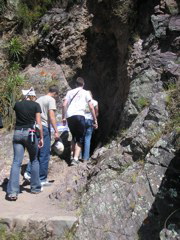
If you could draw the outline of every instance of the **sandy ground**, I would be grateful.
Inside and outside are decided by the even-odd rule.
[[[73,216],[76,214],[72,211],[68,211],[61,207],[58,201],[50,198],[49,195],[59,187],[62,181],[60,180],[64,177],[62,172],[66,172],[68,168],[69,168],[65,162],[60,161],[56,163],[51,163],[49,176],[49,180],[54,180],[51,186],[43,187],[43,192],[38,194],[34,194],[30,193],[30,185],[23,184],[24,182],[22,174],[20,178],[21,192],[18,196],[17,201],[9,201],[5,199],[6,193],[6,189],[8,177],[9,177],[10,165],[8,165],[4,171],[4,182],[0,186],[0,218],[9,217],[15,218],[18,215],[28,215],[34,218],[42,217],[44,218],[48,218],[56,216]],[[61,175],[60,173],[61,168]]]
[[[16,201],[8,201],[4,198],[6,193],[1,188],[0,195],[0,217],[14,217],[18,215],[30,215],[33,217],[42,217],[47,218],[47,217],[72,215],[72,212],[70,213],[62,209],[58,206],[58,203],[49,198],[49,195],[52,191],[55,186],[48,187],[44,187],[44,189],[42,193],[38,194],[31,194],[29,191],[29,186],[26,186],[18,196],[18,200]]]

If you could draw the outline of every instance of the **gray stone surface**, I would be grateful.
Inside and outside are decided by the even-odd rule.
[[[3,218],[1,215],[0,222],[0,230],[4,229],[5,228],[7,232],[10,231],[13,233],[20,233],[25,236],[24,237],[23,239],[31,240],[32,239],[59,239],[65,236],[75,223],[76,223],[77,219],[76,217],[64,216],[55,216],[50,218],[46,218],[35,216],[33,218],[31,214],[28,215],[17,215],[16,217],[12,218],[13,217],[7,218],[9,217]]]
[[[151,18],[152,23],[154,28],[155,34],[155,36],[159,38],[165,36],[166,36],[166,31],[168,26],[170,15],[166,14],[162,15],[152,15]]]

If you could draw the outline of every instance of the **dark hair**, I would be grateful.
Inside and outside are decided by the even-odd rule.
[[[84,86],[84,79],[82,77],[78,77],[76,80],[76,85],[79,86]]]
[[[59,93],[59,89],[57,85],[53,85],[49,87],[49,91],[50,93],[54,93],[54,91],[57,95]]]

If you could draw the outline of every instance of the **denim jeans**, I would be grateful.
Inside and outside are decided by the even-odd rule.
[[[93,120],[89,119],[85,119],[85,129],[86,127],[84,140],[83,155],[83,159],[85,160],[89,160],[90,155],[90,151],[91,139],[94,127],[93,129]]]
[[[39,165],[39,170],[40,182],[45,181],[47,180],[48,170],[50,155],[51,138],[50,129],[47,127],[43,126],[43,137],[44,143],[43,147],[39,149],[38,155]],[[26,171],[30,177],[31,175],[31,162],[29,162],[27,166]]]
[[[32,144],[29,137],[29,129],[23,129],[21,130],[15,130],[13,138],[13,144],[14,156],[10,174],[10,178],[8,182],[7,189],[7,193],[10,194],[14,193],[18,194],[20,191],[19,182],[20,174],[20,170],[22,162],[24,156],[25,148],[27,149],[32,167],[31,176],[31,191],[34,192],[38,192],[41,190],[41,186],[39,176],[39,163],[37,159],[38,147],[38,141],[36,137],[35,138],[35,143]]]

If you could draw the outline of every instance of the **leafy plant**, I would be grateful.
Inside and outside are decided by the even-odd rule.
[[[17,14],[19,22],[23,25],[23,27],[27,29],[31,29],[32,25],[42,16],[44,15],[47,10],[51,7],[55,1],[56,0],[32,0],[30,1],[23,1],[19,3],[17,10]]]
[[[15,63],[11,66],[8,75],[6,79],[2,79],[1,84],[2,82],[0,89],[0,110],[4,117],[5,121],[5,125],[10,129],[13,127],[14,121],[14,114],[13,107],[15,103],[16,99],[20,97],[20,86],[21,88],[24,82],[24,78],[19,74],[19,64]]]
[[[17,35],[16,37],[13,37],[9,42],[8,46],[8,50],[10,58],[11,58],[15,61],[19,61],[24,51],[24,49],[21,41],[19,37],[18,39]]]

